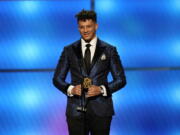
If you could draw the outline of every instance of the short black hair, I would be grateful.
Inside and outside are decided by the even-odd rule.
[[[85,9],[82,10],[77,14],[74,16],[76,17],[78,22],[81,20],[84,21],[88,19],[91,19],[95,22],[97,22],[97,16],[95,11],[91,10],[83,10]]]

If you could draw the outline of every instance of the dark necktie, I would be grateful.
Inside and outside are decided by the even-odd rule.
[[[91,57],[90,46],[92,45],[88,44],[87,43],[84,57],[84,60],[88,74],[89,74],[90,70],[91,62]]]

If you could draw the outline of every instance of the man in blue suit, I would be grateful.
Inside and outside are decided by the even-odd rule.
[[[76,15],[78,24],[78,28],[81,35],[81,39],[65,47],[61,55],[53,77],[53,84],[61,91],[67,96],[67,106],[66,110],[67,122],[70,135],[88,135],[90,131],[92,135],[109,135],[111,122],[114,111],[112,99],[112,94],[125,86],[126,80],[123,68],[116,48],[109,44],[99,39],[96,35],[96,31],[98,27],[96,16],[96,12],[92,11],[83,10]],[[84,84],[84,78],[86,78],[90,81],[90,85],[87,89],[85,97],[86,106],[85,110],[81,111],[77,109],[80,105],[82,98],[81,98],[84,88],[82,81]],[[71,75],[71,84],[65,81],[68,71]],[[113,79],[110,83],[107,77],[109,72],[111,72]]]

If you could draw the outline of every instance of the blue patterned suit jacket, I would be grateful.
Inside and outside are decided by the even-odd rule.
[[[81,48],[81,40],[76,41],[76,42],[71,44],[71,45],[64,47],[64,49],[61,55],[53,77],[53,84],[61,91],[65,94],[67,95],[67,90],[70,84],[71,85],[78,85],[82,83],[82,79],[85,77],[89,77],[92,79],[93,85],[97,85],[98,86],[103,85],[105,86],[107,91],[107,95],[106,97],[101,95],[94,97],[93,97],[88,100],[87,111],[87,112],[90,111],[96,115],[101,116],[110,116],[114,115],[114,111],[112,97],[112,93],[113,93],[125,86],[126,82],[125,73],[124,75],[124,70],[121,63],[120,58],[115,47],[112,46],[99,39],[98,39],[94,56],[92,61],[90,73],[88,75],[84,65],[82,53]],[[68,98],[67,102],[66,115],[69,116],[79,116],[80,114],[81,113],[76,110],[77,106],[79,106],[80,102],[80,98],[76,96],[72,96],[72,97],[67,96]],[[67,83],[65,80],[68,72],[70,72],[71,76],[71,83]],[[108,73],[111,72],[113,79],[111,82],[108,82]]]

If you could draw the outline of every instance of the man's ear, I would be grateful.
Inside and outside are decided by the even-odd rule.
[[[97,23],[95,27],[97,31],[98,28],[98,24]]]

